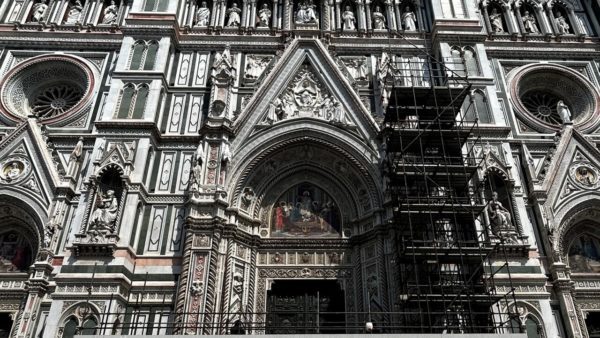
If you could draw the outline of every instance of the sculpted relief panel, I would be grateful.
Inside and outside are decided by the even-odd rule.
[[[271,125],[280,121],[295,118],[309,117],[326,120],[328,122],[341,126],[348,126],[353,124],[348,118],[345,110],[340,103],[319,80],[308,65],[304,65],[287,87],[274,101],[270,103],[267,113],[263,121],[266,125]]]

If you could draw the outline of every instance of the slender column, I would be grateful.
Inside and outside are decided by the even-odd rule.
[[[417,31],[425,31],[425,16],[423,15],[424,9],[420,1],[415,1],[414,4],[415,8],[414,10],[418,20],[416,24],[417,28]],[[468,11],[469,10],[465,10],[465,17],[467,17]]]
[[[213,1],[212,6],[211,15],[209,25],[209,27],[214,28],[218,25],[220,15],[219,14],[219,10],[220,6],[219,5],[221,0],[219,1]]]
[[[291,18],[293,11],[293,1],[289,0],[284,0],[282,17],[283,23],[282,23],[285,30],[291,30]]]
[[[404,27],[402,26],[401,13],[399,0],[395,0],[394,3],[394,11],[396,19],[397,30],[400,31],[404,30]]]
[[[335,5],[335,9],[336,17],[335,15],[336,23],[336,28],[339,32],[340,31],[342,30],[341,17],[341,4],[339,0],[336,0]]]
[[[551,3],[547,3],[546,9],[546,13],[553,31],[556,35],[559,35],[553,12],[552,11],[552,5]]]
[[[386,0],[385,3],[385,12],[387,20],[387,25],[389,30],[391,31],[395,31],[399,30],[397,25],[396,16],[394,15],[394,11],[393,0]]]
[[[513,18],[511,14],[510,5],[511,4],[507,4],[503,3],[502,8],[503,15],[506,21],[506,25],[509,33],[512,34],[516,34],[519,33],[515,31],[515,27],[513,23]]]
[[[250,5],[249,0],[243,0],[240,8],[241,8],[242,11],[240,21],[240,28],[244,28],[248,27],[248,22],[249,8]]]
[[[517,22],[520,32],[524,35],[528,34],[523,24],[522,18],[520,10],[520,3],[516,2],[515,5],[514,12]]]
[[[534,14],[536,17],[538,22],[538,26],[540,30],[541,33],[546,35],[552,33],[552,28],[549,26],[546,15],[544,15],[543,8],[541,4],[537,4],[534,8]]]
[[[251,14],[249,18],[249,22],[248,26],[252,28],[256,27],[256,13],[257,7],[256,0],[251,0],[251,10],[250,12]]]
[[[220,0],[220,15],[219,20],[217,25],[217,29],[221,29],[225,26],[225,22],[226,16],[227,5],[226,1],[222,0]]]
[[[188,0],[187,3],[188,12],[186,17],[185,20],[184,26],[188,26],[193,27],[194,25],[194,21],[196,10],[196,5],[193,0]]]
[[[373,30],[372,29],[372,20],[371,1],[367,0],[366,1],[364,6],[365,8],[366,29],[369,31]]]
[[[494,30],[492,29],[487,6],[487,2],[483,2],[485,3],[482,3],[482,7],[484,20],[487,30],[490,35],[494,33]]]
[[[279,16],[279,10],[278,12],[279,6],[279,1],[274,1],[272,7],[272,23],[271,25],[272,29],[281,29],[278,18]]]
[[[358,23],[358,31],[365,31],[367,27],[366,23],[365,14],[365,9],[364,0],[357,0],[356,2],[357,6],[356,15],[357,15]]]
[[[334,30],[335,24],[335,18],[334,1],[336,0],[326,0],[326,5],[325,7],[326,13],[323,14],[323,17],[328,19],[327,20],[323,20],[323,29],[327,31],[331,31]]]
[[[570,7],[567,9],[568,13],[568,17],[570,21],[571,25],[571,29],[572,29],[575,35],[581,36],[585,36],[585,33],[582,33],[579,21],[577,17],[574,12],[573,8]]]

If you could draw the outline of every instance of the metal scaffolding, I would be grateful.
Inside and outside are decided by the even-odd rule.
[[[440,61],[427,53],[411,59],[390,63],[392,77],[381,79],[381,92],[389,94],[381,135],[386,157],[382,163],[387,203],[395,235],[397,273],[395,277],[397,291],[395,309],[399,315],[393,314],[390,319],[399,333],[480,333],[519,332],[520,328],[507,328],[514,316],[510,304],[515,301],[512,286],[507,293],[498,292],[494,278],[499,273],[508,274],[508,283],[512,284],[503,240],[492,241],[483,214],[486,204],[482,194],[483,184],[477,178],[477,170],[485,165],[481,151],[477,152],[476,147],[481,141],[477,117],[467,120],[464,113],[471,109],[472,100],[467,100],[472,90],[464,63],[453,59]],[[503,259],[503,265],[492,264],[492,259],[497,262]]]

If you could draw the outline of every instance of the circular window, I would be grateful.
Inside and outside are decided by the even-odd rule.
[[[3,113],[2,117],[11,122],[16,123],[30,116],[34,116],[44,123],[49,124],[66,124],[76,119],[91,102],[94,80],[94,72],[85,62],[76,57],[65,55],[47,55],[33,58],[22,63],[8,73],[1,84],[1,94],[0,107]]]
[[[558,109],[559,101],[563,101],[571,114],[571,121],[582,131],[590,130],[598,124],[598,119],[594,118],[597,114],[599,94],[590,81],[572,69],[563,66],[551,64],[534,64],[518,68],[509,73],[509,81],[512,100],[520,119],[533,129],[543,132],[552,132],[560,129],[564,121]]]

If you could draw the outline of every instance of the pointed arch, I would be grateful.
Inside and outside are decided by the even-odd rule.
[[[480,70],[479,63],[477,58],[477,54],[473,47],[469,46],[465,46],[462,51],[462,58],[464,62],[467,76],[480,76]]]
[[[143,57],[144,63],[143,70],[153,70],[155,63],[156,56],[158,51],[159,45],[158,41],[154,40],[153,40],[146,43],[146,46],[144,58]]]
[[[120,99],[116,117],[122,119],[128,118],[132,103],[134,102],[134,96],[136,92],[136,86],[131,83],[127,83],[121,91]]]
[[[138,86],[137,91],[135,97],[135,102],[133,106],[132,119],[143,119],[144,113],[149,92],[149,86],[146,84],[142,84]]]

